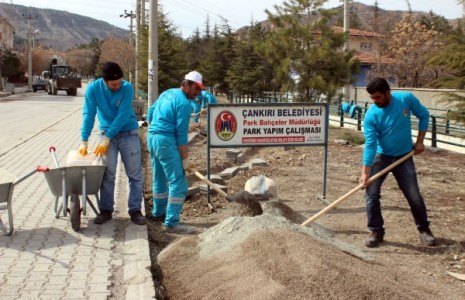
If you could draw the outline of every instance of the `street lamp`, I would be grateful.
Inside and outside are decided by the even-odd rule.
[[[41,31],[37,29],[36,30],[35,29],[33,33],[32,44],[32,49],[36,48],[35,47],[35,42],[36,38],[35,40],[36,35]]]
[[[128,14],[127,10],[124,10],[124,13],[119,16],[121,17],[128,18],[129,16],[130,20],[130,31],[129,40],[129,44],[131,48],[133,47],[132,43],[133,27],[133,20],[136,16],[137,15],[132,12],[134,11],[130,11]],[[132,73],[130,70],[129,77],[129,81],[132,82]],[[137,61],[137,57],[136,55],[136,59]]]

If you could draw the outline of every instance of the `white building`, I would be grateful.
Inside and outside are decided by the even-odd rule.
[[[13,45],[15,30],[13,26],[11,25],[9,21],[4,18],[0,17],[0,47],[6,49],[12,50],[13,49]]]

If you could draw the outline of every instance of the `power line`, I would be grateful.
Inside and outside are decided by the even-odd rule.
[[[231,14],[231,12],[223,9],[216,5],[208,2],[209,1],[203,0],[205,2],[209,4],[203,6],[211,8],[215,8],[214,11],[208,9],[204,9],[207,11],[211,14],[217,15],[218,16],[222,18],[237,24],[240,26],[244,25],[242,24],[247,24],[247,21],[236,15]],[[186,0],[184,1],[190,3],[190,0]],[[191,5],[195,5],[197,4],[193,4]]]
[[[195,15],[200,16],[205,18],[208,16],[213,19],[215,16],[228,21],[228,23],[232,23],[239,27],[243,26],[248,23],[230,14],[226,14],[215,9],[215,10],[204,8],[199,8],[199,3],[194,3],[190,1],[186,0],[182,1],[170,0],[163,0],[186,11]]]

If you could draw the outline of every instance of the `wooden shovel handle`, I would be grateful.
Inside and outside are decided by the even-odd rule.
[[[301,225],[305,226],[311,223],[334,208],[337,205],[356,192],[364,187],[364,184],[360,184],[344,195],[311,217],[301,224]],[[369,178],[367,182],[368,184],[372,182],[388,172],[409,158],[415,153],[412,151],[387,167],[376,174]]]
[[[227,197],[228,195],[227,193],[220,188],[214,183],[212,182],[200,173],[197,171],[192,169],[189,171],[191,171],[201,180],[207,184],[224,197]]]

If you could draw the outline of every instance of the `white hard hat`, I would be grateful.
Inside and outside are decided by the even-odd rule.
[[[188,80],[193,81],[199,88],[204,89],[205,89],[205,86],[203,85],[202,76],[199,72],[195,71],[192,71],[185,75],[185,79]]]

